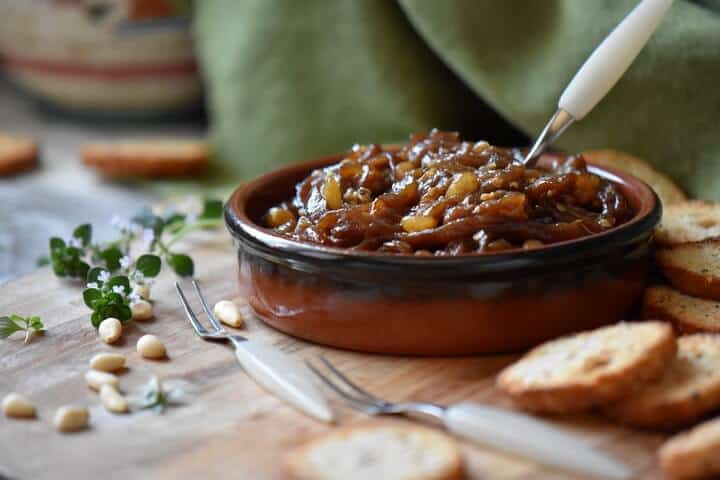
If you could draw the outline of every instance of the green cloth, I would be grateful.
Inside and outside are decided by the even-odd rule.
[[[343,151],[354,143],[405,141],[410,133],[435,128],[458,130],[469,139],[483,139],[499,144],[529,142],[519,131],[533,138],[554,111],[561,92],[590,52],[637,3],[631,0],[204,0],[195,3],[197,48],[206,79],[213,140],[227,181],[245,179],[281,165],[315,156]],[[720,9],[717,1],[676,0],[648,45],[613,90],[585,119],[571,127],[557,144],[568,151],[612,147],[639,155],[674,177],[692,196],[720,200]]]

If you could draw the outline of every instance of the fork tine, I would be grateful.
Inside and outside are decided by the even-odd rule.
[[[192,284],[200,300],[202,306],[210,322],[217,332],[224,331],[224,329],[216,318],[214,314],[206,302],[205,298],[200,289],[199,285],[196,280],[192,280]]]
[[[377,414],[377,405],[366,400],[357,398],[351,395],[338,386],[325,375],[321,372],[309,361],[305,360],[306,364],[315,375],[324,383],[336,393],[343,398],[353,407],[359,410],[372,415]]]
[[[209,334],[208,332],[199,321],[192,310],[188,302],[178,281],[176,281],[175,284],[176,289],[181,299],[186,315],[190,321],[197,334],[201,336],[205,336]]]
[[[323,355],[319,355],[320,359],[329,370],[346,385],[354,391],[364,397],[369,401],[379,404],[387,404],[388,402],[373,395],[360,387],[349,379],[346,375],[341,372]]]

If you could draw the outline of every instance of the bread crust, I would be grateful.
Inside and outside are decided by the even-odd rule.
[[[0,177],[13,176],[33,169],[37,166],[38,150],[38,145],[33,139],[26,137],[0,134]]]
[[[641,179],[651,186],[656,192],[664,205],[669,205],[687,200],[685,193],[666,175],[655,169],[651,164],[644,160],[628,153],[620,151],[608,149],[602,150],[592,150],[581,153],[590,163],[602,166],[613,168],[627,172]]]
[[[497,381],[499,388],[509,395],[517,406],[526,410],[540,413],[563,414],[579,412],[610,403],[628,395],[641,384],[658,379],[676,354],[676,339],[670,324],[660,322],[642,322],[637,324],[623,323],[555,340],[534,349],[516,363],[503,370],[499,375]],[[651,342],[638,337],[638,341],[645,341],[644,348],[624,364],[615,367],[598,375],[591,381],[579,374],[562,382],[554,382],[546,385],[533,379],[529,379],[518,367],[522,362],[532,362],[542,355],[542,349],[557,347],[563,348],[562,342],[584,335],[588,338],[610,328],[627,329],[627,335],[641,335],[647,337],[648,328],[655,333],[655,337]],[[612,352],[614,345],[607,345],[607,350],[611,356],[619,352]],[[641,330],[631,327],[640,324],[648,327]],[[568,351],[569,356],[578,352]]]
[[[361,435],[374,432],[385,431],[403,434],[411,434],[423,436],[429,444],[433,444],[433,448],[441,448],[447,453],[442,470],[435,475],[423,475],[408,477],[414,480],[464,480],[466,476],[462,453],[458,443],[452,438],[445,434],[430,428],[398,421],[379,421],[375,420],[347,426],[331,430],[290,451],[285,459],[285,467],[290,478],[301,480],[323,480],[333,478],[338,478],[336,472],[320,472],[310,463],[310,454],[312,450],[330,442],[343,442],[355,435]],[[345,454],[350,455],[354,451],[349,451]]]
[[[674,480],[688,480],[708,478],[714,478],[720,474],[720,417],[705,422],[688,431],[673,436],[662,445],[658,454],[661,467],[667,477]]]
[[[707,414],[720,408],[720,371],[717,367],[720,363],[720,336],[711,334],[694,334],[678,338],[678,351],[676,359],[658,381],[650,383],[632,395],[605,409],[607,415],[627,425],[638,428],[656,430],[672,430],[692,424]]]
[[[95,169],[105,177],[148,177],[153,178],[187,176],[197,174],[205,170],[209,162],[210,154],[209,147],[204,142],[181,140],[144,140],[138,141],[95,143],[85,145],[82,150],[82,160],[84,164]]]
[[[643,317],[647,319],[661,319],[672,323],[679,332],[686,333],[720,333],[720,303],[710,300],[690,296],[663,285],[656,285],[647,288],[644,293],[643,304]]]
[[[720,271],[720,240],[713,239],[680,245],[658,250],[656,254],[657,263],[671,284],[679,290],[694,296],[711,299],[720,300],[720,277],[711,273],[711,269],[705,268],[705,272],[698,270],[677,257],[679,252],[683,251],[689,253],[696,250],[695,254],[707,257],[708,253],[717,252],[717,259],[713,258],[709,261],[715,261],[716,265],[711,265]]]

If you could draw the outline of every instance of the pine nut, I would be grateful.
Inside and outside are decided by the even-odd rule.
[[[131,305],[132,319],[136,321],[145,321],[150,320],[153,316],[153,309],[152,304],[145,300],[141,300],[136,302]]]
[[[107,384],[101,385],[100,394],[100,399],[102,404],[107,411],[114,413],[123,413],[128,412],[128,400],[121,394],[118,391],[114,386]]]
[[[456,176],[456,177],[447,189],[446,194],[447,197],[458,196],[464,196],[475,191],[479,188],[479,182],[474,172],[464,172]]]
[[[401,224],[403,228],[406,232],[415,232],[433,228],[437,226],[437,221],[432,216],[426,216],[419,215],[415,216],[406,216],[401,220]]]
[[[523,242],[522,248],[526,250],[529,249],[538,248],[543,246],[544,245],[541,241],[533,239],[530,239]]]
[[[85,377],[86,384],[92,389],[98,392],[102,386],[102,385],[107,384],[117,387],[119,384],[119,379],[116,375],[102,371],[96,370],[90,370],[86,372]]]
[[[136,284],[133,288],[133,292],[139,296],[141,298],[145,300],[149,300],[150,298],[150,289],[149,285],[143,284]]]
[[[328,175],[322,188],[322,195],[326,202],[328,211],[341,208],[343,204],[342,201],[342,197],[340,185],[337,180],[333,175]]]
[[[30,418],[35,417],[36,413],[35,408],[26,398],[19,394],[15,393],[10,393],[3,398],[2,407],[3,412],[7,417],[24,418]]]
[[[53,420],[55,427],[62,432],[71,432],[85,429],[87,426],[89,417],[89,413],[87,409],[83,407],[69,406],[62,406],[57,410]]]
[[[216,317],[223,323],[232,327],[238,328],[243,326],[243,320],[237,307],[232,301],[222,300],[215,304],[213,311]]]
[[[269,211],[266,217],[266,220],[270,226],[274,228],[282,225],[286,223],[295,221],[295,215],[289,210],[282,208],[276,207],[272,207]]]
[[[122,333],[122,324],[118,319],[110,317],[103,320],[100,324],[98,328],[98,332],[101,338],[104,342],[109,344],[113,343],[119,339]]]
[[[126,360],[124,355],[115,353],[99,353],[92,357],[90,364],[91,369],[106,372],[114,372],[123,368]]]
[[[142,357],[150,359],[158,359],[166,356],[166,349],[164,345],[155,335],[147,334],[140,338],[137,343],[137,351]]]

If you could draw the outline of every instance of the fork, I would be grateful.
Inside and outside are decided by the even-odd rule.
[[[527,415],[469,402],[463,402],[444,407],[436,404],[420,402],[393,403],[374,396],[354,383],[324,356],[319,356],[320,361],[324,364],[330,375],[324,373],[311,362],[305,360],[308,367],[331,389],[353,407],[369,415],[401,415],[409,417],[424,416],[442,424],[446,429],[455,434],[500,450],[523,456],[541,463],[585,474],[616,479],[629,479],[630,472],[625,466],[592,448],[587,442],[550,424]]]
[[[198,319],[190,305],[179,283],[175,281],[175,286],[187,316],[197,335],[206,341],[229,342],[233,344],[237,359],[247,374],[268,391],[297,409],[322,421],[330,423],[333,419],[333,414],[322,393],[313,381],[313,375],[305,364],[283,352],[277,347],[248,339],[242,336],[228,333],[222,326],[209,307],[197,282],[193,279],[192,284],[212,328],[208,331]]]

